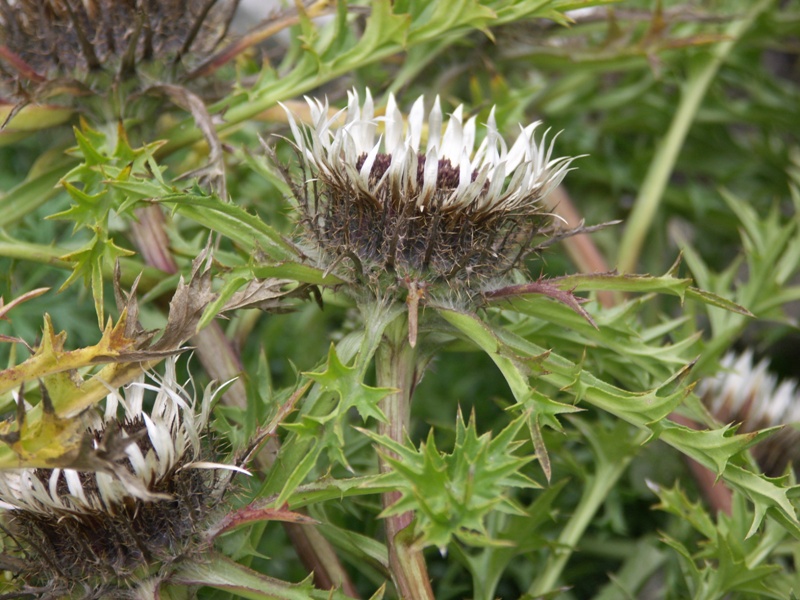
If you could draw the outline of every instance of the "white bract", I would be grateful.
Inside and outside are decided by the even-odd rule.
[[[132,500],[150,501],[170,499],[169,495],[156,491],[160,482],[181,469],[194,468],[215,468],[241,470],[236,467],[197,460],[201,453],[201,434],[207,423],[211,404],[217,392],[210,386],[206,388],[198,402],[176,379],[175,358],[167,358],[164,377],[149,372],[147,382],[142,378],[120,390],[112,389],[107,397],[104,417],[96,415],[90,427],[94,449],[109,453],[102,470],[81,472],[71,469],[55,469],[49,470],[27,468],[0,472],[0,506],[12,510],[21,510],[44,515],[71,513],[98,512],[112,514]],[[145,391],[155,392],[152,410],[148,413],[143,409]]]
[[[356,91],[348,93],[348,108],[331,116],[327,100],[306,98],[311,114],[311,126],[300,124],[285,106],[295,145],[306,162],[321,178],[372,196],[378,203],[397,197],[414,202],[419,212],[430,211],[435,204],[444,211],[469,209],[474,213],[529,211],[563,179],[575,157],[553,157],[554,139],[547,144],[547,131],[537,143],[534,134],[541,121],[520,128],[520,134],[509,148],[497,128],[494,108],[490,111],[483,139],[476,149],[476,116],[464,122],[462,105],[456,108],[445,125],[438,95],[427,117],[427,142],[423,152],[421,145],[425,129],[424,98],[418,97],[405,120],[393,95],[389,96],[384,117],[376,117],[371,92],[367,89],[363,105]],[[380,155],[390,156],[390,164],[376,179],[374,168]],[[442,169],[447,169],[447,185],[441,188]],[[337,127],[345,111],[345,123]],[[418,170],[424,162],[421,176]],[[380,123],[384,132],[379,135]]]
[[[700,387],[700,394],[707,399],[707,404],[712,412],[724,421],[737,420],[745,421],[747,431],[763,427],[800,422],[800,407],[797,380],[786,380],[779,383],[777,377],[768,371],[769,365],[767,359],[755,363],[752,351],[748,349],[740,355],[729,353],[722,358],[720,363],[724,370],[715,377],[703,381]]]

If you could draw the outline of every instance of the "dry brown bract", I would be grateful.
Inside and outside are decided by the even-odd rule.
[[[22,99],[51,95],[71,86],[74,92],[89,92],[95,88],[92,74],[100,72],[111,73],[122,79],[128,78],[143,65],[152,65],[159,80],[172,80],[177,67],[185,56],[195,57],[195,63],[213,51],[227,32],[228,25],[238,2],[229,0],[0,0],[0,97]]]

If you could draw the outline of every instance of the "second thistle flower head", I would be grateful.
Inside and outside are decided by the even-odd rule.
[[[522,128],[510,147],[498,132],[494,108],[489,115],[482,141],[477,145],[479,130],[475,116],[465,121],[460,105],[445,122],[438,96],[426,115],[422,96],[414,104],[405,119],[390,95],[384,117],[376,117],[369,89],[362,105],[356,92],[350,93],[344,125],[336,126],[342,114],[329,115],[328,103],[308,98],[312,125],[300,124],[287,109],[291,131],[303,166],[302,180],[287,178],[299,203],[305,225],[320,254],[322,264],[350,263],[362,279],[383,291],[398,281],[420,286],[442,285],[474,292],[484,283],[517,267],[531,248],[531,241],[550,230],[552,217],[544,208],[541,200],[562,181],[574,158],[553,156],[553,142],[547,143],[545,134],[538,142],[534,135],[540,121]],[[427,143],[422,144],[427,123]]]
[[[800,383],[792,378],[779,381],[777,376],[769,371],[770,365],[766,359],[757,362],[751,349],[740,354],[728,353],[719,361],[724,370],[714,377],[703,380],[698,387],[698,393],[716,419],[724,423],[734,422],[741,425],[740,432],[747,433],[778,426],[784,426],[751,449],[752,453],[766,474],[777,477],[784,474],[789,463],[793,464],[796,474],[800,465]]]
[[[146,69],[150,81],[172,81],[185,71],[186,63],[198,62],[211,53],[224,35],[237,4],[234,0],[161,0],[157,1],[110,0],[4,0],[0,4],[0,101],[15,102],[38,101],[56,96],[78,96],[103,95],[118,81],[136,80],[138,70]]]
[[[4,522],[4,564],[18,573],[24,597],[122,598],[135,596],[131,591],[158,571],[165,578],[168,569],[157,569],[193,555],[204,548],[203,528],[220,506],[231,473],[239,467],[206,461],[216,450],[204,436],[215,391],[209,386],[198,400],[176,381],[175,358],[168,358],[164,377],[149,373],[150,382],[136,381],[122,390],[109,390],[104,416],[95,415],[86,437],[99,461],[93,470],[27,468],[0,472],[0,517]],[[145,392],[155,392],[151,410],[145,410]]]

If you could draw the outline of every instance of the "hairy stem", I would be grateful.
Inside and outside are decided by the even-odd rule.
[[[379,432],[399,443],[404,443],[410,417],[411,398],[421,373],[416,350],[408,341],[406,319],[398,319],[386,331],[383,344],[378,347],[376,354],[376,373],[378,386],[393,388],[398,390],[382,400],[381,408],[388,420],[379,426]],[[400,598],[411,600],[434,598],[422,550],[415,545],[413,537],[413,513],[408,512],[387,517],[385,523],[390,570]],[[399,492],[389,491],[382,495],[382,507],[386,508],[399,500]],[[381,472],[388,472],[392,467],[382,459],[380,465]]]

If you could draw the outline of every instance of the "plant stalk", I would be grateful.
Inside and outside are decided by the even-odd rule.
[[[406,319],[397,319],[386,331],[384,342],[376,351],[376,369],[377,385],[398,390],[383,399],[380,406],[387,420],[379,424],[379,433],[399,443],[404,443],[410,419],[411,398],[420,376],[417,350],[409,344]],[[422,549],[415,544],[412,524],[414,517],[412,511],[396,515],[388,516],[385,520],[386,535],[390,569],[399,597],[405,600],[433,600],[433,594]],[[385,510],[401,497],[398,491],[382,493],[382,504]],[[391,466],[381,457],[380,467],[381,473],[390,472]]]
[[[566,565],[594,516],[630,463],[633,456],[627,456],[618,460],[612,461],[599,461],[596,473],[590,478],[579,503],[569,521],[563,529],[556,543],[556,547],[549,556],[545,568],[532,584],[528,591],[528,596],[538,597],[552,591],[556,585]],[[643,442],[644,436],[640,433],[640,437]]]
[[[718,70],[741,36],[761,13],[772,4],[772,0],[761,0],[750,9],[743,18],[735,20],[725,30],[726,41],[720,42],[710,51],[708,59],[701,65],[691,70],[688,80],[683,85],[681,100],[668,131],[652,160],[628,220],[619,250],[617,267],[621,273],[630,273],[636,270],[643,244],[662,199],[664,191],[686,137],[704,97]]]

